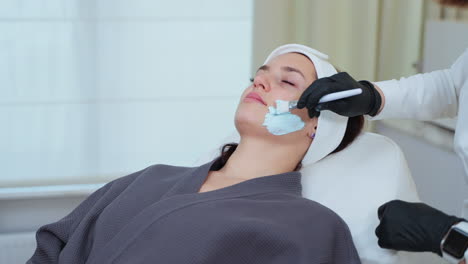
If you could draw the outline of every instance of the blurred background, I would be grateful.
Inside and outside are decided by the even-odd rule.
[[[293,42],[308,45],[329,55],[332,63],[356,78],[377,81],[391,79],[448,67],[468,46],[468,10],[441,6],[433,0],[197,0],[0,0],[0,169],[0,263],[6,263],[8,255],[24,253],[28,257],[32,254],[31,233],[43,224],[59,219],[77,205],[82,199],[104,183],[157,163],[190,166],[202,155],[213,148],[234,129],[233,118],[240,94],[249,83],[249,79],[271,51],[279,45]],[[405,153],[422,200],[451,214],[462,214],[468,191],[461,163],[454,153],[452,143],[455,120],[435,120],[428,122],[389,120],[368,123],[367,130],[386,135],[396,141]],[[446,180],[448,174],[456,175]]]

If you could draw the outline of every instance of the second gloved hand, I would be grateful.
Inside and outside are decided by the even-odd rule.
[[[299,100],[297,105],[299,109],[306,107],[311,118],[318,116],[322,110],[329,110],[341,115],[351,117],[362,115],[368,115],[375,116],[381,107],[382,100],[378,91],[374,88],[373,84],[367,81],[356,81],[347,72],[341,72],[329,77],[321,78],[315,81],[304,91]],[[334,101],[319,104],[319,100],[324,96],[331,93],[354,89],[357,88],[362,88],[362,93],[358,95]]]
[[[442,212],[423,203],[411,203],[398,200],[394,200],[379,207],[378,212],[380,223],[375,232],[378,238],[378,243],[380,247],[389,249],[418,252],[431,251],[441,256],[440,243],[449,230],[451,226],[463,220],[463,219],[454,216],[450,216]]]

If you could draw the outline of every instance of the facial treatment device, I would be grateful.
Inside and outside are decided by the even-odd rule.
[[[354,96],[362,93],[362,89],[360,88],[357,88],[353,89],[339,92],[331,93],[324,96],[319,100],[319,103],[323,103],[337,100]],[[277,100],[277,105],[276,114],[280,114],[288,112],[292,109],[298,108],[297,107],[297,105],[298,101],[287,101]]]

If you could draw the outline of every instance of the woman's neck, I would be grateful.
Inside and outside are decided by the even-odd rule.
[[[283,173],[293,171],[302,158],[303,157],[299,154],[303,152],[297,149],[299,148],[293,146],[277,145],[272,144],[272,142],[265,140],[260,140],[256,138],[242,138],[236,149],[227,162],[218,172],[223,176],[230,179],[247,180],[258,177]]]

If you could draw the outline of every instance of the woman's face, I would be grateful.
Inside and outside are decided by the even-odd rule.
[[[298,100],[304,91],[316,78],[316,74],[314,65],[306,56],[296,53],[288,53],[278,56],[269,61],[266,65],[261,66],[258,70],[251,85],[247,87],[241,96],[239,104],[236,112],[235,121],[236,127],[240,134],[246,133],[263,134],[269,134],[266,128],[262,126],[269,106],[276,107],[276,100],[283,100],[287,101]],[[306,125],[304,129],[291,133],[292,134],[308,132],[312,133],[309,128],[316,126],[317,118],[310,119],[306,108],[291,110],[291,113],[299,116]]]

